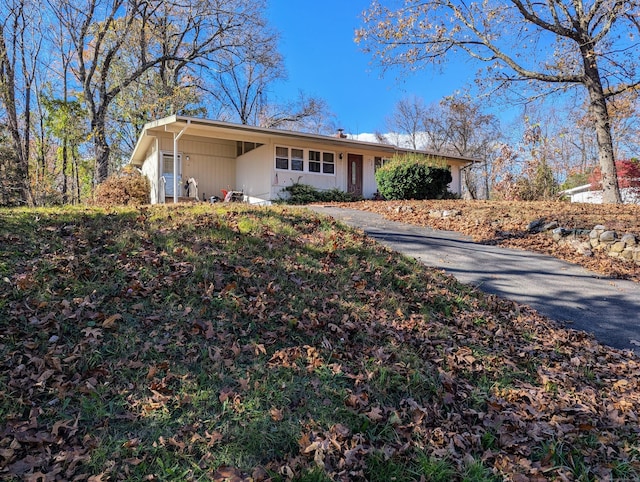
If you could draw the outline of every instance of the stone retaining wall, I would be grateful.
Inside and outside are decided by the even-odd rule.
[[[531,222],[528,228],[530,232],[548,232],[559,245],[567,245],[583,256],[593,256],[594,252],[604,252],[610,256],[623,259],[640,265],[640,243],[636,235],[628,233],[621,235],[599,224],[590,230],[567,229],[559,226],[557,222],[546,223],[542,220]]]

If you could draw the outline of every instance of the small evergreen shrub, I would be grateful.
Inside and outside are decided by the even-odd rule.
[[[101,184],[96,187],[94,200],[95,204],[103,206],[126,205],[137,205],[148,204],[150,201],[150,187],[149,180],[136,169],[131,166],[127,166],[119,172],[109,177]]]
[[[444,161],[434,158],[430,158],[414,154],[396,156],[377,170],[375,175],[380,194],[387,200],[402,200],[413,199],[417,200],[430,199],[442,199],[448,195],[447,186],[452,180],[451,172]]]
[[[291,185],[283,188],[282,192],[286,193],[286,197],[280,201],[287,204],[308,204],[316,202],[350,202],[360,200],[355,196],[345,192],[337,188],[326,190],[320,190],[306,184],[296,182]]]

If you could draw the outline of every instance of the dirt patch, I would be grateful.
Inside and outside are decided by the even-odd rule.
[[[633,205],[601,205],[558,202],[522,202],[445,200],[441,201],[367,201],[346,204],[342,206],[379,213],[388,219],[446,230],[452,230],[472,236],[476,242],[529,250],[546,254],[583,266],[592,271],[609,277],[640,282],[640,266],[631,262],[609,257],[606,253],[595,252],[592,256],[587,257],[566,246],[558,246],[547,233],[530,233],[528,227],[532,221],[541,220],[548,222],[556,221],[561,227],[578,230],[590,230],[597,225],[602,225],[621,234],[632,233],[640,240],[640,207]]]

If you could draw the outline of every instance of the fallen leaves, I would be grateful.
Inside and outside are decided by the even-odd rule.
[[[238,211],[209,206],[148,208],[145,224],[138,221],[138,212],[84,213],[73,221],[73,236],[58,235],[70,219],[44,218],[41,225],[56,228],[18,236],[21,253],[10,253],[15,263],[0,265],[0,414],[0,477],[27,480],[153,480],[173,478],[241,481],[301,478],[314,471],[339,481],[371,479],[377,463],[420,481],[421,461],[434,459],[451,465],[454,479],[475,463],[495,477],[513,480],[573,480],[582,474],[595,480],[612,479],[616,465],[633,475],[639,474],[640,365],[636,356],[600,346],[586,334],[562,329],[526,307],[477,292],[384,249],[359,233],[301,211],[276,208]],[[240,220],[262,228],[239,230]]]

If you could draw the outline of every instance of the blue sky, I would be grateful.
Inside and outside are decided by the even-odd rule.
[[[391,114],[398,100],[413,95],[423,98],[426,103],[436,102],[473,82],[474,70],[451,66],[442,73],[436,73],[431,70],[423,70],[400,79],[397,73],[388,72],[382,77],[382,71],[371,63],[371,57],[363,53],[354,41],[354,30],[361,26],[361,14],[370,4],[370,0],[268,0],[268,16],[271,24],[281,35],[279,49],[284,58],[289,79],[274,88],[273,93],[280,101],[295,98],[299,90],[308,95],[323,98],[336,116],[338,124],[349,134],[372,133],[376,131],[386,132],[384,119]]]

